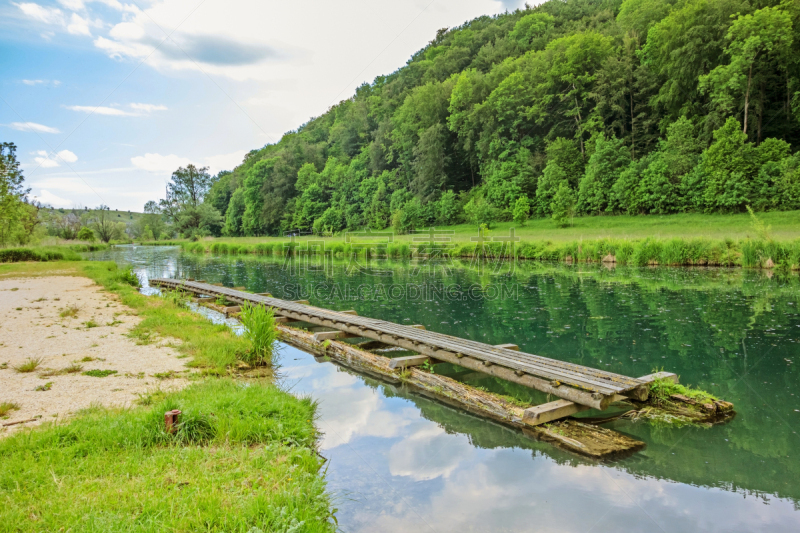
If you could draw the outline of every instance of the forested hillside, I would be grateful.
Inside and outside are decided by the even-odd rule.
[[[324,233],[366,227],[404,231],[433,224],[492,221],[581,214],[640,214],[686,212],[730,212],[800,208],[800,21],[800,2],[787,0],[552,0],[537,7],[470,21],[457,28],[442,30],[400,70],[359,87],[354,96],[284,136],[278,143],[250,152],[238,168],[220,174],[204,200],[225,218],[218,230],[227,235],[265,235],[297,230]]]

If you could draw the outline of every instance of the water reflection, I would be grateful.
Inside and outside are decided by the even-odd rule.
[[[407,531],[413,529],[440,531],[703,531],[795,531],[799,528],[800,462],[797,458],[800,377],[794,363],[800,327],[796,306],[800,293],[796,276],[767,278],[757,273],[740,271],[672,269],[615,269],[529,265],[509,277],[484,279],[467,268],[451,272],[448,282],[518,283],[518,299],[470,301],[311,301],[336,309],[355,308],[361,315],[425,324],[428,328],[493,343],[516,342],[526,351],[639,376],[661,367],[678,372],[684,382],[700,385],[735,403],[739,414],[733,423],[708,429],[671,429],[620,421],[611,426],[648,443],[646,451],[620,462],[602,466],[579,459],[509,429],[440,404],[397,387],[357,375],[287,346],[280,357],[287,387],[319,399],[323,454],[330,459],[329,480],[340,510],[339,523],[345,531]],[[323,274],[306,272],[289,278],[274,259],[186,256],[174,249],[130,248],[94,255],[132,263],[149,276],[195,277],[277,295],[288,282],[311,285]],[[505,393],[526,394],[516,386],[468,373],[463,380]],[[392,264],[392,280],[401,283],[416,281],[407,263]],[[355,277],[359,284],[371,279]]]

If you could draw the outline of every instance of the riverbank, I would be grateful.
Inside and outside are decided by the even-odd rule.
[[[229,378],[203,377],[234,374],[240,357],[250,349],[249,343],[223,326],[215,325],[170,298],[144,297],[133,285],[129,271],[119,270],[114,263],[84,262],[0,264],[0,284],[18,298],[32,298],[32,286],[46,287],[55,278],[62,286],[50,310],[44,300],[11,308],[14,312],[33,313],[27,320],[56,333],[53,339],[22,337],[13,329],[15,347],[4,341],[2,352],[18,351],[21,358],[32,357],[35,342],[59,342],[65,330],[75,331],[85,349],[105,354],[119,349],[131,368],[108,356],[81,363],[99,371],[79,378],[115,385],[108,394],[133,396],[132,390],[115,390],[127,380],[155,381],[137,396],[138,402],[116,402],[100,396],[71,418],[41,416],[42,427],[21,430],[0,440],[0,486],[4,487],[3,523],[16,531],[64,530],[143,531],[185,530],[228,531],[282,531],[301,528],[305,531],[332,531],[332,508],[321,469],[324,463],[316,450],[318,435],[314,425],[316,406],[310,399],[300,399],[274,385],[268,371],[245,383]],[[52,385],[48,389],[28,392],[48,399],[39,406],[50,414],[54,391],[71,389],[77,403],[86,404],[82,388],[69,384],[78,378],[67,373],[42,378],[26,376],[18,387],[24,389],[30,380]],[[62,303],[69,288],[80,288],[72,296],[80,299],[78,313],[65,328],[49,321]],[[176,367],[150,373],[141,357],[150,356],[162,349]],[[173,409],[182,411],[175,434],[165,431],[164,413]],[[1,385],[0,403],[19,405],[19,410],[28,409],[25,398],[6,397],[11,390]],[[104,313],[113,313],[121,324],[108,324]],[[1,372],[18,374],[9,363]],[[63,368],[46,360],[57,374]],[[87,276],[105,290],[87,283]],[[173,383],[170,388],[154,373]],[[22,318],[7,318],[4,325]],[[179,369],[184,378],[173,379]]]
[[[263,242],[255,244],[238,244],[221,240],[209,240],[179,243],[185,251],[193,253],[209,253],[219,255],[237,255],[250,254],[270,256],[303,255],[326,255],[341,258],[354,256],[400,258],[423,257],[442,261],[448,258],[513,259],[574,263],[602,263],[610,265],[651,266],[716,266],[796,270],[800,268],[800,241],[778,241],[768,238],[737,240],[690,239],[676,238],[664,239],[648,238],[641,240],[607,239],[555,242],[550,240],[536,241],[509,241],[509,236],[491,232],[483,242],[455,243],[426,242],[426,237],[418,237],[421,242],[410,245],[401,241],[378,245],[373,241],[363,244],[324,241],[324,245],[310,242]]]

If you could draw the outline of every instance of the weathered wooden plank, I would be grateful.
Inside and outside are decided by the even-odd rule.
[[[390,360],[389,367],[392,369],[400,369],[409,367],[414,366],[420,366],[432,360],[428,356],[420,355],[415,355],[413,356],[409,356],[393,358]]]
[[[511,350],[516,351],[520,351],[520,349],[518,345],[514,344],[498,344],[500,345],[495,345],[495,348],[498,348]]]

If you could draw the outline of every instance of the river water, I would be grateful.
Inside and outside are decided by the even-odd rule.
[[[404,390],[317,360],[302,351],[283,345],[279,357],[283,384],[297,394],[309,395],[318,401],[322,453],[328,460],[327,477],[343,532],[414,531],[451,532],[481,531],[592,532],[800,531],[800,281],[797,276],[731,269],[611,268],[595,265],[549,265],[538,263],[471,263],[456,261],[310,261],[244,256],[189,255],[174,247],[118,247],[90,257],[133,265],[140,277],[191,277],[291,299],[309,299],[312,304],[407,324],[424,324],[428,329],[494,344],[514,343],[527,352],[638,377],[662,369],[679,374],[682,383],[697,386],[735,404],[737,415],[731,423],[710,428],[673,428],[621,420],[605,425],[648,443],[645,450],[629,458],[605,464],[584,460],[511,430]],[[547,399],[525,388],[439,364],[435,370],[479,387],[539,402]]]

